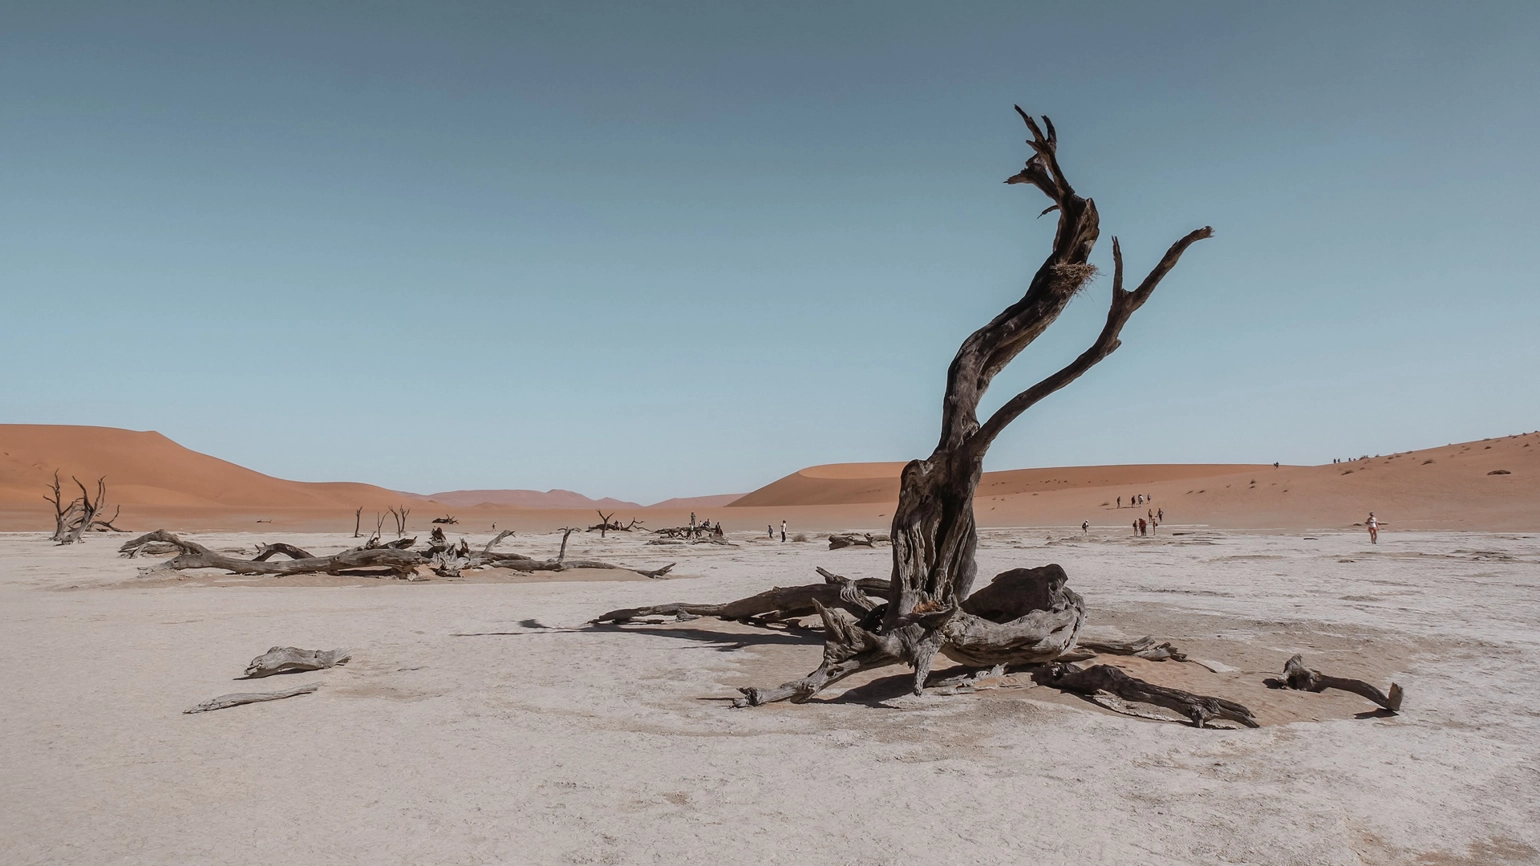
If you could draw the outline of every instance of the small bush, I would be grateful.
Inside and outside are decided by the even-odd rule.
[[[807,535],[803,533],[796,533],[792,538],[792,542],[800,542],[804,543],[809,541]]]
[[[1502,469],[1492,470],[1486,474],[1490,476],[1497,475],[1508,475],[1512,473],[1508,470]]]
[[[1432,464],[1435,462],[1432,458],[1423,461],[1422,465],[1427,465]]]

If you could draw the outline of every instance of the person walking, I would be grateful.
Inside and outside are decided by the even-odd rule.
[[[1122,497],[1118,496],[1116,501],[1117,505],[1116,506],[1117,508],[1121,508],[1121,501]]]
[[[781,524],[781,542],[786,542],[787,538],[787,524],[784,519]]]
[[[1145,518],[1141,518],[1137,520],[1138,534],[1142,537],[1147,534],[1147,524]]]
[[[1366,525],[1372,544],[1377,544],[1378,530],[1378,523],[1374,513],[1370,512],[1366,522]]]
[[[1133,533],[1136,537],[1139,532],[1139,528],[1138,521],[1136,520],[1132,522]]]
[[[1082,528],[1083,534],[1088,533],[1089,523],[1090,521],[1086,520],[1082,522]]]
[[[1156,520],[1163,522],[1164,518],[1163,508],[1161,509],[1157,509],[1156,514]]]
[[[767,525],[767,535],[770,540],[774,540],[774,532],[773,525]]]

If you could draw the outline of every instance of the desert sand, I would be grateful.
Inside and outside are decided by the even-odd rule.
[[[1111,659],[1144,678],[1247,702],[1264,724],[1256,730],[1215,730],[1134,718],[1011,677],[976,695],[910,697],[898,669],[840,683],[809,704],[728,710],[736,686],[777,684],[817,666],[819,633],[750,627],[713,620],[589,629],[584,622],[609,608],[679,600],[727,600],[775,585],[814,580],[818,564],[854,577],[885,577],[890,551],[733,538],[737,546],[647,547],[637,535],[575,535],[573,552],[625,563],[680,562],[670,580],[563,575],[496,582],[261,579],[155,572],[115,555],[115,537],[56,548],[39,532],[0,535],[0,633],[9,662],[1,671],[0,860],[6,863],[615,863],[954,864],[1033,863],[1500,864],[1540,861],[1540,718],[1530,697],[1540,685],[1540,539],[1532,534],[1387,530],[1375,547],[1359,532],[1257,534],[1169,524],[1156,539],[1067,527],[984,531],[980,572],[1058,561],[1087,600],[1092,637],[1156,635],[1232,670],[1216,674],[1197,664]],[[1408,690],[1403,714],[1385,717],[1358,696],[1270,691],[1260,685],[1297,651],[1314,667]],[[275,645],[352,649],[352,662],[334,669],[236,683],[247,661]],[[181,712],[216,695],[319,683],[315,694],[197,715]],[[209,546],[248,549],[267,534],[198,535]],[[355,542],[338,534],[286,537],[315,550],[338,550]],[[557,537],[541,533],[513,538],[513,549],[548,555]]]
[[[88,482],[107,477],[109,506],[123,506],[122,528],[140,532],[152,529],[351,532],[358,507],[367,533],[387,507],[403,504],[413,508],[410,526],[421,533],[433,517],[454,514],[468,531],[489,531],[492,526],[538,531],[597,522],[596,507],[626,520],[640,517],[649,528],[684,524],[692,511],[722,521],[730,531],[756,531],[785,519],[795,531],[821,532],[887,526],[897,500],[900,463],[861,463],[808,467],[743,495],[715,494],[677,498],[643,507],[566,491],[481,490],[432,495],[404,493],[362,483],[310,483],[278,479],[183,447],[157,433],[94,427],[0,424],[0,532],[52,529],[52,512],[41,496],[58,468],[67,487],[71,474]],[[1540,433],[1527,433],[1394,454],[1362,455],[1343,464],[1274,467],[1270,464],[1123,465],[986,471],[974,507],[980,526],[1078,526],[1084,519],[1099,527],[1123,527],[1147,511],[1164,509],[1167,522],[1253,530],[1350,529],[1372,511],[1392,529],[1540,531]],[[1128,509],[1128,498],[1138,492],[1154,497],[1147,507]]]

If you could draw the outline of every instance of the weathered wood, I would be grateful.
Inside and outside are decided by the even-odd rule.
[[[1388,693],[1380,691],[1376,686],[1361,680],[1331,676],[1305,667],[1300,654],[1295,654],[1286,663],[1283,679],[1268,678],[1263,681],[1268,687],[1278,689],[1285,688],[1319,693],[1327,689],[1337,689],[1357,694],[1393,713],[1399,713],[1404,694],[1403,688],[1393,681]]]
[[[833,550],[856,546],[861,546],[870,548],[875,546],[874,539],[871,533],[865,533],[860,535],[852,534],[834,534],[829,537],[829,549]]]
[[[280,543],[266,543],[259,545],[257,553],[253,561],[265,561],[274,555],[281,554],[291,559],[307,559],[314,558],[314,555],[291,544],[279,542]]]
[[[213,551],[194,542],[184,540],[164,530],[157,530],[126,542],[120,548],[120,553],[131,557],[137,554],[139,548],[150,542],[162,542],[174,545],[181,551],[180,555],[162,564],[161,568],[175,570],[206,568],[225,570],[236,574],[257,575],[280,575],[310,573],[338,574],[363,569],[385,569],[402,577],[410,573],[423,561],[417,553],[390,548],[380,548],[369,550],[351,550],[330,556],[317,556],[278,562],[241,559]]]
[[[819,606],[849,610],[859,616],[867,615],[880,604],[880,594],[886,591],[888,582],[874,579],[855,580],[817,568],[826,581],[821,584],[775,588],[743,599],[719,604],[681,602],[611,611],[592,620],[593,624],[622,623],[647,616],[675,616],[682,614],[697,616],[711,616],[730,621],[778,622],[818,613]]]
[[[319,650],[305,650],[294,647],[275,647],[262,655],[254,658],[245,670],[245,677],[249,679],[261,678],[278,674],[320,670],[346,664],[352,656],[347,649]]]
[[[828,638],[821,667],[808,676],[774,689],[750,689],[734,704],[748,706],[783,699],[805,700],[827,685],[860,669],[904,662],[914,667],[914,690],[921,691],[936,653],[955,635],[987,651],[998,644],[1013,649],[1043,647],[1043,652],[1067,638],[1062,650],[1071,649],[1084,613],[1069,604],[1048,621],[1023,622],[1002,642],[989,626],[957,616],[976,576],[977,535],[973,505],[986,451],[1001,431],[1027,409],[1079,378],[1118,348],[1120,331],[1191,244],[1213,235],[1210,228],[1199,229],[1178,240],[1134,291],[1125,291],[1121,247],[1113,240],[1114,277],[1106,324],[1095,341],[1071,363],[1008,400],[981,424],[977,409],[992,379],[1053,323],[1096,272],[1087,260],[1099,235],[1099,215],[1093,202],[1076,194],[1058,163],[1056,131],[1047,117],[1040,123],[1017,107],[1031,135],[1032,158],[1007,183],[1032,185],[1048,196],[1059,217],[1052,249],[1033,277],[1024,295],[964,341],[948,370],[939,441],[929,458],[912,461],[904,468],[891,530],[893,566],[888,600],[881,622],[865,628],[824,611]]]
[[[959,611],[944,622],[940,630],[944,640],[940,651],[949,658],[978,668],[1002,664],[1028,664],[1051,661],[1073,647],[1086,618],[1083,598],[1066,587],[1067,575],[1059,564],[1052,565],[1011,570],[997,575],[990,584],[969,596],[961,605]]]
[[[1163,661],[1167,660],[1186,661],[1187,655],[1169,642],[1156,642],[1153,637],[1145,636],[1136,641],[1130,642],[1104,641],[1081,639],[1079,645],[1096,653],[1133,656],[1153,661]]]
[[[236,693],[224,695],[203,702],[185,711],[184,715],[214,711],[252,703],[278,700],[313,693],[319,688],[319,684],[311,684],[281,691],[264,693]]]
[[[1169,709],[1188,717],[1196,727],[1201,728],[1216,719],[1233,721],[1249,727],[1259,726],[1250,710],[1241,704],[1215,697],[1199,695],[1146,682],[1110,665],[1095,665],[1083,670],[1072,664],[1056,664],[1045,669],[1038,680],[1044,684],[1090,696],[1102,691],[1126,700],[1151,704]]]

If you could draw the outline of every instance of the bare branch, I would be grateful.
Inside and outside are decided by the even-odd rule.
[[[1118,348],[1120,331],[1134,312],[1138,310],[1150,296],[1163,277],[1174,267],[1184,251],[1196,241],[1214,236],[1211,227],[1204,227],[1189,234],[1172,245],[1163,258],[1134,292],[1123,291],[1123,263],[1119,244],[1114,237],[1114,255],[1115,269],[1112,299],[1104,328],[1094,343],[1072,362],[1006,402],[980,428],[970,439],[968,447],[980,458],[1001,431],[1031,406],[1074,381]]]

